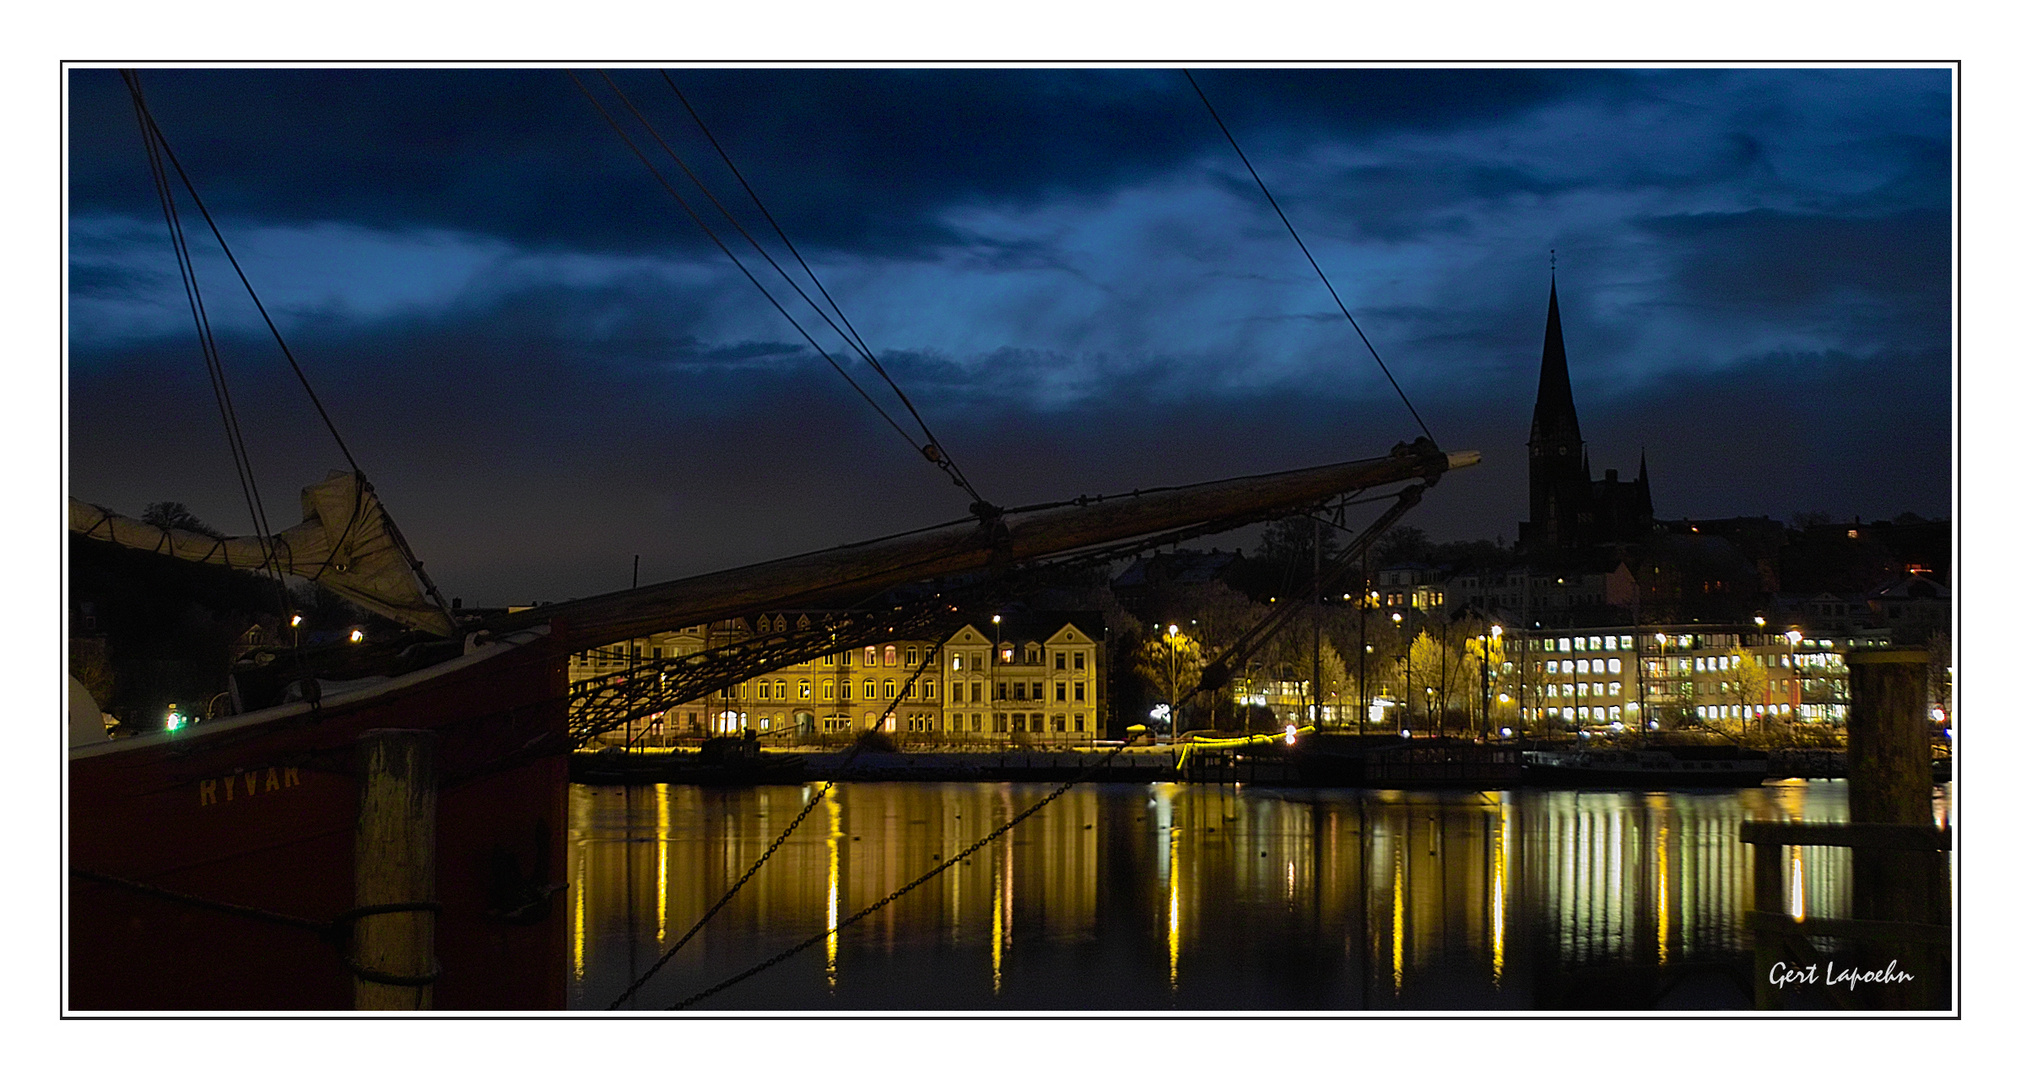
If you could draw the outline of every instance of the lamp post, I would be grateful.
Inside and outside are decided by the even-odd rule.
[[[1392,624],[1398,627],[1402,642],[1402,651],[1406,677],[1401,700],[1401,714],[1398,722],[1401,731],[1409,719],[1411,700],[1411,643],[1406,630],[1403,626],[1404,616],[1402,612],[1391,612]]]
[[[1176,624],[1168,624],[1166,635],[1168,655],[1168,721],[1171,728],[1171,734],[1175,742],[1180,732],[1176,709],[1176,655],[1178,631]]]

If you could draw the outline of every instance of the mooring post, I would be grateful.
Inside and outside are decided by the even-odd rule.
[[[1853,822],[1931,826],[1933,785],[1926,693],[1928,653],[1919,649],[1890,649],[1849,653],[1848,782],[1849,819]],[[1866,920],[1928,924],[1944,921],[1945,916],[1929,909],[1933,877],[1944,874],[1943,852],[1853,850],[1853,918]],[[1949,972],[1937,970],[1940,952],[1925,945],[1889,942],[1867,951],[1865,963],[1883,969],[1891,960],[1915,977],[1913,982],[1875,986],[1862,996],[1878,1007],[1934,1008],[1939,986],[1948,986]]]
[[[358,744],[359,803],[354,853],[355,903],[359,909],[427,904],[435,900],[436,798],[434,731],[374,728],[361,734]],[[351,956],[354,973],[354,1008],[361,1010],[418,1010],[432,1007],[432,979],[437,972],[434,945],[435,913],[431,910],[397,910],[358,914],[353,923]]]

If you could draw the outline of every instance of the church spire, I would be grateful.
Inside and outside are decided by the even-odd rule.
[[[1553,271],[1537,398],[1534,409],[1530,444],[1533,449],[1541,446],[1577,448],[1583,445],[1571,389]]]

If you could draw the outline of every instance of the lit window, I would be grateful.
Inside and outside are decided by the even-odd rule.
[[[884,650],[884,665],[893,667],[897,666],[897,647],[894,645],[887,645]]]
[[[1558,663],[1556,660],[1546,661],[1546,672],[1553,674],[1558,673]]]
[[[801,679],[798,683],[799,698],[804,699],[809,699],[812,693],[809,681],[805,679]]]
[[[1559,638],[1557,641],[1557,651],[1564,652],[1568,652],[1572,651],[1571,640],[1567,638]]]
[[[1620,673],[1622,669],[1620,658],[1609,658],[1607,662],[1607,669],[1609,673],[1616,674]]]
[[[1617,649],[1617,637],[1610,635],[1605,638],[1605,649],[1610,651]]]
[[[876,666],[877,660],[877,650],[875,646],[867,647],[863,650],[863,664],[865,667]]]
[[[1609,696],[1613,696],[1617,697],[1621,695],[1622,685],[1620,682],[1609,682]]]
[[[956,653],[952,654],[951,669],[959,672],[963,667],[963,654]]]

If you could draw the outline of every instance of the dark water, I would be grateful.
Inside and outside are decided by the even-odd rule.
[[[1737,838],[1742,820],[1844,821],[1844,783],[1788,781],[1742,792],[1660,793],[1591,792],[1425,793],[1279,790],[1161,783],[1077,787],[974,857],[834,935],[828,929],[886,896],[1052,791],[1052,784],[840,784],[748,884],[637,996],[636,1007],[666,1008],[810,940],[810,948],[693,1006],[721,1010],[1155,1010],[1747,1008],[1744,913],[1752,904],[1752,849]],[[669,786],[573,788],[571,834],[572,1007],[601,1010],[647,969],[738,879],[819,787],[721,789]],[[1786,873],[1791,909],[1821,918],[1848,914],[1850,872],[1845,850],[1793,848]]]

